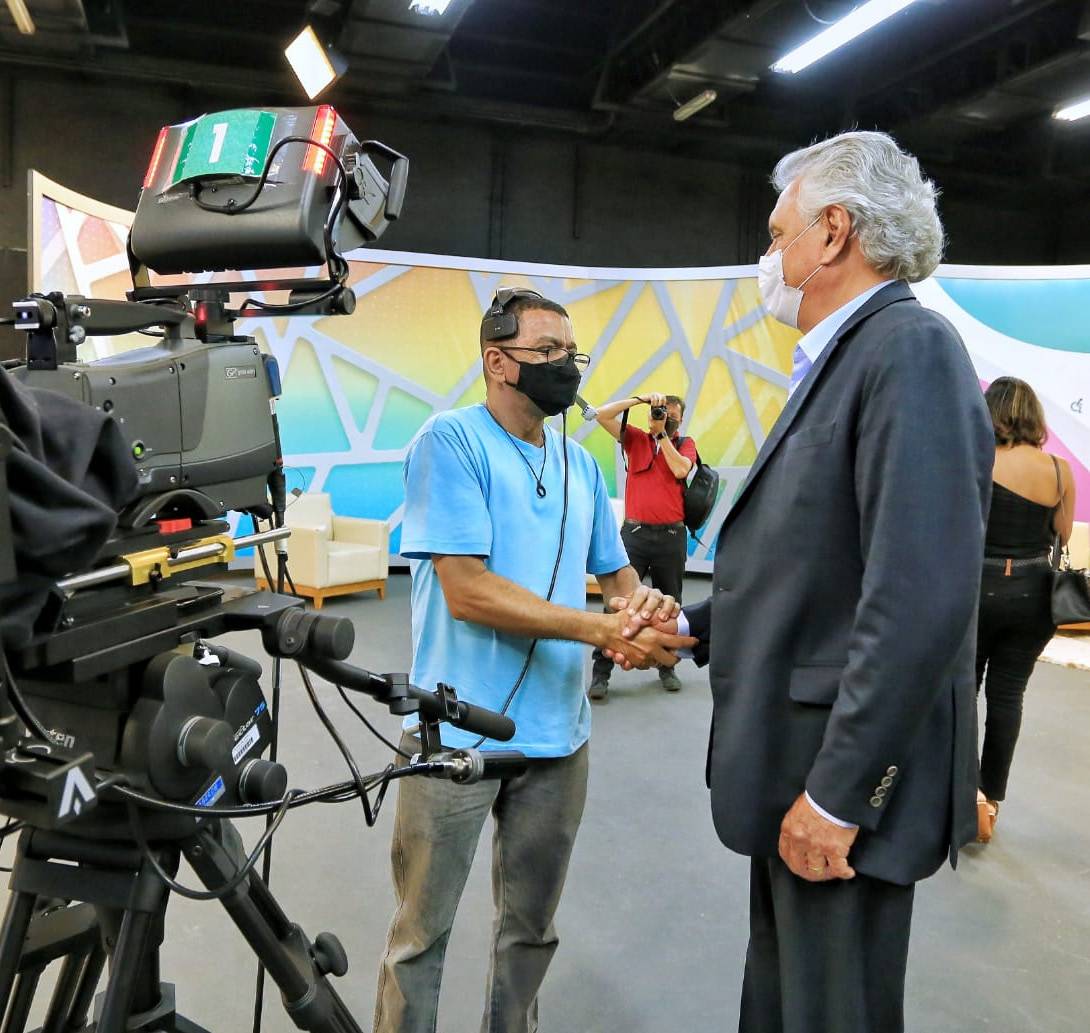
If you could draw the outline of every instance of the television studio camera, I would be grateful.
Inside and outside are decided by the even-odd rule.
[[[276,362],[232,326],[240,316],[350,314],[355,304],[343,253],[376,239],[401,212],[409,161],[377,141],[358,141],[331,106],[224,111],[159,131],[127,244],[134,286],[125,302],[44,293],[14,302],[14,326],[26,334],[26,361],[0,372],[0,396],[41,417],[33,434],[0,405],[0,626],[8,619],[0,675],[0,812],[21,832],[0,939],[0,1010],[6,1033],[22,1033],[45,965],[63,961],[42,1029],[49,1031],[201,1031],[175,1011],[173,985],[160,982],[159,957],[170,890],[199,899],[219,899],[279,989],[289,1015],[300,1029],[346,1033],[360,1029],[326,977],[347,971],[344,949],[330,932],[311,940],[286,916],[255,869],[261,852],[290,808],[313,802],[361,799],[370,825],[392,779],[423,774],[466,782],[516,771],[523,758],[514,752],[444,751],[438,733],[443,720],[504,742],[515,733],[509,718],[465,704],[448,685],[431,692],[411,686],[405,674],[376,675],[345,663],[355,642],[351,622],[306,611],[297,597],[196,580],[210,565],[227,564],[242,547],[277,544],[283,576],[285,489],[274,403],[281,390]],[[343,688],[367,693],[397,714],[420,713],[422,750],[405,764],[363,777],[326,719],[353,772],[352,780],[306,793],[290,789],[285,767],[263,756],[275,741],[275,704],[270,712],[257,662],[211,641],[223,633],[256,629],[278,675],[281,659],[296,660],[315,706],[307,669]],[[114,477],[88,476],[86,498],[110,517],[57,579],[55,565],[78,552],[40,541],[60,523],[70,539],[80,532],[73,455],[83,449],[82,413],[112,449]],[[253,280],[164,286],[150,276],[325,265],[326,278]],[[135,332],[157,335],[156,344],[90,363],[76,359],[84,338]],[[248,858],[230,819],[265,815],[268,827]],[[251,515],[255,534],[231,538],[226,511]],[[187,890],[174,880],[183,855],[206,890]],[[67,492],[62,520],[51,522],[50,489]],[[107,959],[110,972],[90,1026],[86,1018]],[[112,485],[124,485],[124,505],[102,507]],[[248,294],[288,290],[279,304]],[[63,427],[67,437],[50,445],[49,433]],[[388,179],[372,159],[390,163]],[[12,614],[27,617],[13,632]]]

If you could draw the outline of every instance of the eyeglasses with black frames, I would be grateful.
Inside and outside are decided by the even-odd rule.
[[[582,373],[589,367],[592,358],[587,354],[573,351],[559,345],[544,347],[505,346],[500,349],[505,352],[521,351],[536,354],[544,357],[543,361],[553,366],[564,366],[569,360],[573,361]]]

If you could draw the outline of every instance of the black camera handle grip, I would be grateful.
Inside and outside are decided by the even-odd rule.
[[[308,656],[297,659],[325,680],[347,689],[366,693],[390,708],[391,712],[401,714],[419,712],[424,719],[446,722],[472,733],[500,741],[508,741],[513,738],[516,730],[515,722],[505,715],[458,700],[449,686],[440,686],[438,692],[430,692],[409,684],[405,674],[377,674],[340,661]]]

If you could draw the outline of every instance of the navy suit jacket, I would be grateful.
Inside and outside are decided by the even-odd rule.
[[[772,429],[720,530],[710,599],[684,610],[699,640],[695,659],[709,664],[714,707],[707,770],[715,827],[727,847],[750,856],[775,856],[782,818],[804,787],[825,810],[862,828],[849,858],[857,871],[903,885],[928,875],[975,835],[977,769],[974,652],[981,564],[994,457],[994,434],[976,374],[958,334],[942,316],[919,305],[906,282],[883,287],[850,317],[822,353]]]

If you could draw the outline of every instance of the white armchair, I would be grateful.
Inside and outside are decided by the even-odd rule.
[[[330,496],[324,493],[307,493],[297,497],[287,508],[284,522],[293,531],[287,543],[289,569],[298,593],[311,598],[315,609],[320,609],[325,598],[374,589],[384,600],[389,558],[389,529],[386,521],[338,516],[332,512]],[[268,587],[260,574],[256,579],[260,588]]]

